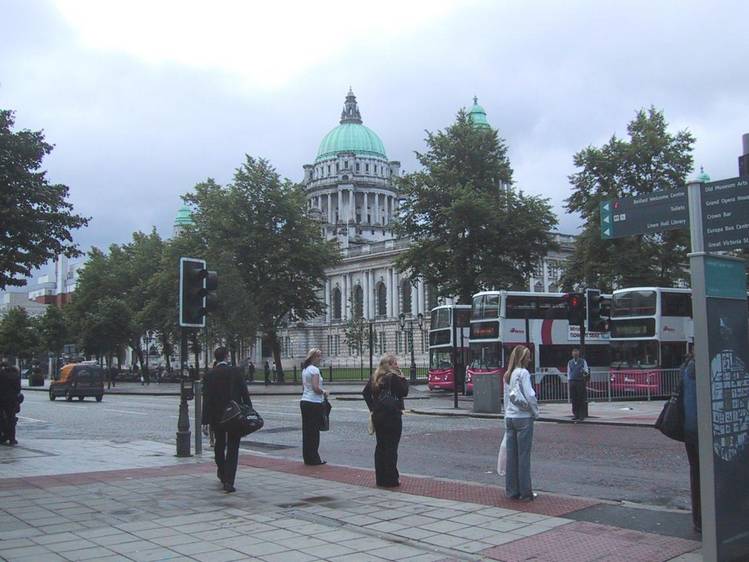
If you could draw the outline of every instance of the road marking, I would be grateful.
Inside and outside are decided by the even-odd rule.
[[[124,414],[138,415],[142,416],[146,416],[150,415],[148,413],[131,411],[126,410],[108,409],[103,409],[106,411]]]
[[[18,415],[17,418],[20,420],[22,420],[30,422],[45,423],[49,423],[45,420],[42,420],[25,416]]]

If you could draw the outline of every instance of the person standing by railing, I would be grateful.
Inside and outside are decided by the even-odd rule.
[[[580,357],[580,350],[575,347],[572,351],[572,357],[568,362],[567,367],[567,371],[569,387],[569,394],[572,407],[573,420],[579,421],[583,421],[587,414],[587,403],[586,380],[589,375],[589,368],[585,359]]]
[[[690,343],[687,355],[681,366],[681,388],[682,404],[684,415],[684,439],[686,452],[690,467],[690,484],[693,526],[696,532],[701,533],[701,522],[700,479],[697,413],[697,405],[696,374],[692,343]]]

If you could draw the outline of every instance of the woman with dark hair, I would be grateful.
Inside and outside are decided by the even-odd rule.
[[[322,352],[317,348],[311,348],[302,364],[302,376],[303,392],[300,403],[302,422],[303,457],[305,465],[318,465],[327,464],[319,457],[320,430],[325,412],[325,404],[328,393],[323,388],[323,382],[319,368]]]
[[[409,385],[399,368],[396,356],[392,354],[385,354],[381,359],[377,368],[362,392],[364,398],[372,414],[372,421],[376,436],[376,444],[374,459],[377,486],[384,487],[396,487],[400,485],[397,466],[398,448],[402,432],[402,412],[404,408],[403,399],[408,395]]]

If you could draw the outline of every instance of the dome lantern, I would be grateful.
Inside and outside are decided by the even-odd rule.
[[[473,105],[468,113],[468,118],[473,124],[475,126],[479,128],[490,128],[490,124],[489,124],[486,116],[486,112],[482,106],[478,104],[477,96],[473,96]]]

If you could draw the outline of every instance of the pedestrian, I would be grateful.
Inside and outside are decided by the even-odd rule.
[[[397,467],[398,447],[402,432],[402,412],[404,408],[403,400],[408,394],[409,386],[398,365],[397,359],[394,354],[389,353],[382,356],[376,369],[362,392],[365,401],[371,413],[376,437],[376,444],[374,458],[376,481],[377,486],[384,487],[400,487],[399,474]]]
[[[271,383],[270,379],[270,375],[271,371],[269,363],[267,359],[265,362],[264,369],[264,383],[266,386]]]
[[[322,353],[319,348],[311,348],[302,364],[302,376],[303,392],[300,401],[300,405],[302,420],[302,426],[303,460],[306,465],[318,465],[327,464],[320,457],[319,452],[320,432],[325,414],[330,412],[325,412],[325,405],[328,393],[323,389],[323,380],[319,369]]]
[[[254,382],[255,371],[256,369],[254,364],[251,360],[249,363],[248,369],[249,375],[249,380],[250,382]]]
[[[572,419],[578,421],[583,421],[587,415],[587,393],[586,388],[589,375],[589,370],[588,365],[585,359],[580,357],[580,349],[576,347],[572,349],[572,358],[568,361],[567,368],[570,401],[572,405]]]
[[[531,476],[531,455],[534,421],[537,410],[537,401],[527,366],[530,361],[530,351],[526,346],[518,345],[511,352],[504,376],[505,431],[507,435],[507,450],[505,486],[507,496],[512,499],[522,501],[531,501],[538,495],[533,492]],[[511,389],[517,389],[522,393],[528,409],[518,406],[510,399]]]
[[[228,493],[236,491],[234,486],[237,467],[241,434],[224,431],[219,424],[226,408],[232,400],[238,403],[251,404],[247,387],[239,371],[229,366],[226,361],[227,351],[225,347],[218,347],[214,352],[215,362],[214,366],[206,375],[204,379],[205,397],[201,423],[209,426],[214,433],[214,457],[217,468],[217,476],[223,485],[223,490]]]
[[[701,522],[700,477],[697,415],[696,371],[692,343],[690,343],[686,357],[680,368],[682,387],[681,391],[684,416],[684,442],[690,470],[690,484],[693,526],[696,532],[701,533]]]
[[[21,392],[21,383],[20,372],[13,366],[4,361],[0,361],[0,443],[7,443],[11,445],[17,445],[16,435],[17,413],[20,412],[20,404],[23,399]]]

